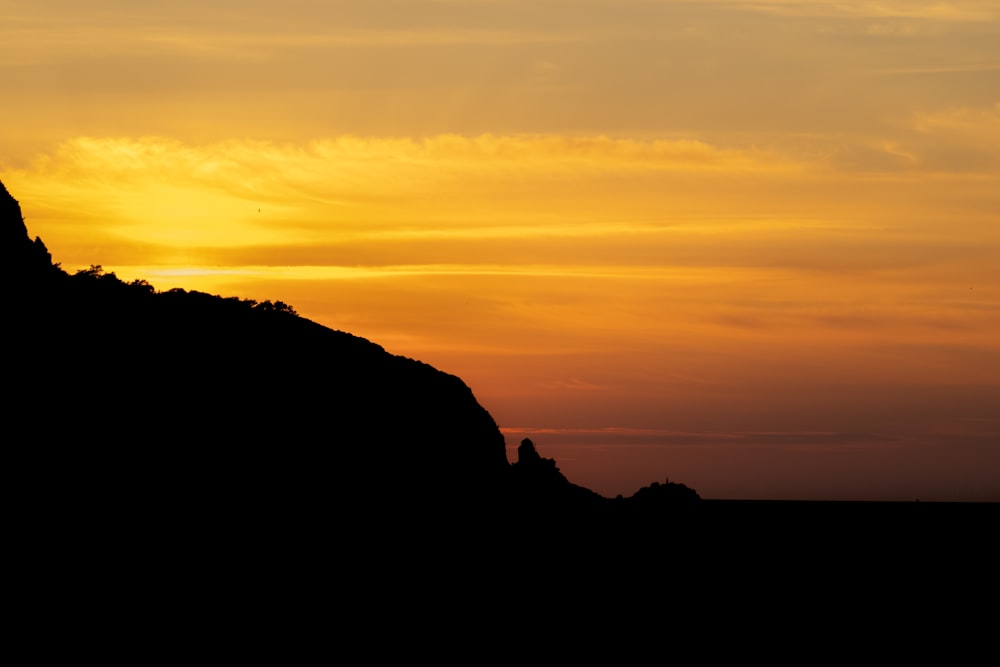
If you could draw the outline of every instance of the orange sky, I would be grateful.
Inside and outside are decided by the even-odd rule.
[[[0,177],[23,206],[29,228],[69,271],[98,262],[125,279],[291,303],[302,314],[463,377],[505,431],[511,448],[527,434],[572,480],[611,496],[669,477],[714,498],[1000,500],[1000,140],[1000,5],[991,1],[940,2],[589,0],[148,1],[0,0]]]

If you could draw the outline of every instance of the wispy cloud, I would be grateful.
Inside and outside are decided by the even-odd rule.
[[[543,439],[552,446],[627,447],[702,447],[714,445],[728,447],[736,445],[752,446],[759,445],[788,447],[811,446],[859,446],[882,445],[893,439],[884,434],[873,433],[822,431],[749,431],[721,432],[687,432],[664,429],[627,427],[571,428],[519,427],[509,426],[502,429],[505,435],[513,440],[527,437]]]
[[[980,145],[986,144],[1000,149],[1000,101],[991,108],[953,108],[938,112],[919,112],[914,114],[913,125],[919,132],[928,134],[943,133]]]
[[[988,0],[957,0],[949,2],[922,0],[883,0],[879,2],[870,2],[863,0],[768,0],[764,2],[757,0],[715,0],[722,4],[743,7],[762,12],[800,16],[897,17],[956,22],[969,22],[994,20],[1000,17],[1000,10],[995,3]]]
[[[617,139],[601,136],[438,136],[420,139],[345,137],[295,144],[247,141],[194,144],[159,138],[78,138],[39,158],[26,168],[5,170],[3,178],[27,200],[33,229],[63,246],[63,261],[87,264],[90,258],[75,259],[95,237],[102,237],[113,255],[104,262],[146,265],[184,260],[212,264],[318,266],[400,266],[505,267],[550,274],[608,276],[695,267],[772,268],[800,271],[881,271],[945,265],[980,257],[996,240],[984,208],[946,230],[935,220],[950,202],[947,193],[980,191],[984,176],[941,176],[929,145],[886,143],[880,148],[909,163],[903,172],[839,171],[837,162],[753,147],[718,147],[702,141]],[[964,111],[918,117],[915,136],[943,134],[945,145],[989,146],[996,113]],[[899,193],[911,193],[912,207],[899,205]],[[978,241],[954,231],[977,229]],[[924,175],[919,168],[928,164],[936,170]],[[88,220],[85,230],[74,221]]]

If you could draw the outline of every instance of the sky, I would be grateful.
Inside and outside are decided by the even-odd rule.
[[[511,453],[526,436],[573,481],[608,496],[629,495],[653,481],[682,481],[706,498],[1000,501],[1000,4],[993,0],[768,0],[144,0],[0,0],[0,177],[22,206],[28,228],[69,272],[97,263],[123,279],[292,304],[301,315],[462,377],[503,430]]]

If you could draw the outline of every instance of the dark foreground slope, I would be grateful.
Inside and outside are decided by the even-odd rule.
[[[143,281],[128,284],[95,268],[70,276],[53,264],[41,240],[29,241],[18,206],[5,189],[0,192],[4,300],[7,307],[5,414],[4,441],[34,455],[46,452],[40,474],[61,477],[60,484],[99,493],[102,485],[134,491],[154,488],[183,500],[186,494],[209,495],[299,496],[312,502],[337,499],[376,506],[384,499],[426,500],[492,493],[508,469],[503,438],[492,418],[460,379],[412,359],[391,355],[375,343],[299,318],[288,306],[175,290],[159,293]]]

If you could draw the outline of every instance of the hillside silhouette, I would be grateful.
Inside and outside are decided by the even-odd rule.
[[[54,263],[42,239],[30,240],[18,202],[0,185],[0,225],[4,299],[11,315],[6,353],[12,364],[5,410],[19,419],[5,424],[5,440],[15,445],[24,462],[22,481],[41,505],[87,507],[103,516],[126,521],[154,515],[204,525],[216,513],[232,522],[273,520],[285,529],[335,516],[341,527],[412,523],[506,525],[509,515],[521,522],[571,525],[649,513],[698,501],[698,494],[681,484],[655,484],[626,499],[609,499],[566,480],[553,460],[541,457],[530,440],[522,442],[517,462],[507,461],[504,438],[494,420],[460,379],[416,360],[390,354],[374,342],[306,320],[285,303],[222,297],[178,288],[160,292],[143,280],[127,282],[95,265],[71,275]]]
[[[919,595],[978,589],[994,571],[991,545],[997,506],[959,507],[930,503],[814,503],[703,500],[684,484],[656,481],[628,498],[609,499],[571,482],[526,439],[510,463],[498,425],[460,379],[355,336],[308,321],[282,302],[228,298],[178,289],[159,291],[142,280],[126,282],[96,265],[70,275],[54,263],[43,241],[29,238],[18,204],[0,183],[0,288],[5,309],[3,421],[12,573],[31,589],[14,608],[32,621],[59,612],[79,637],[108,637],[107,627],[155,647],[204,633],[228,642],[227,626],[244,630],[236,644],[260,652],[259,636],[284,660],[302,637],[327,640],[330,625],[345,624],[347,640],[375,627],[390,633],[429,625],[465,628],[496,634],[495,615],[543,610],[550,619],[586,618],[595,630],[643,621],[656,624],[656,637],[676,619],[702,620],[734,608],[733,626],[754,622],[746,604],[775,603],[799,623],[811,618],[803,609],[828,613],[878,592],[880,612],[888,601],[908,607],[915,602],[912,572],[921,572]],[[49,625],[37,625],[49,642]]]

